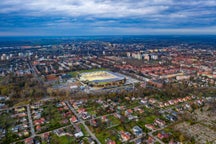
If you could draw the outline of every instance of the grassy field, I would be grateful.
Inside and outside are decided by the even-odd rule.
[[[84,124],[80,124],[79,126],[81,129],[84,135],[85,136],[89,136],[89,135],[84,126],[82,125]]]
[[[57,135],[53,135],[53,138],[54,136],[57,141],[62,143],[63,144],[70,144],[75,143],[75,138],[73,137],[68,136],[64,136],[58,137]]]
[[[99,69],[95,69],[83,70],[71,72],[67,73],[73,77],[76,77],[78,74],[88,72],[93,72],[98,71],[109,70],[105,68],[97,68]]]
[[[100,133],[96,133],[96,135],[99,140],[102,144],[106,144],[105,139],[108,138],[113,140],[116,141],[117,144],[121,144],[121,142],[120,142],[118,137],[115,131],[113,130],[108,130],[106,131],[101,131]]]
[[[23,100],[23,101],[15,104],[14,106],[17,107],[29,104],[30,102],[30,100]]]
[[[121,123],[120,120],[112,115],[110,115],[109,114],[108,119],[112,121],[113,124],[120,124]]]

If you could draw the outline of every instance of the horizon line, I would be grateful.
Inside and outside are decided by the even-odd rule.
[[[95,34],[97,35],[7,35],[3,36],[5,35],[0,35],[0,37],[104,37],[108,36],[106,37],[115,36],[216,36],[216,34],[125,34],[127,35],[121,34],[119,35],[115,34],[99,35]]]

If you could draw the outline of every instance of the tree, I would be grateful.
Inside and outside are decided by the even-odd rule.
[[[15,123],[13,119],[12,119],[8,113],[3,113],[2,115],[1,113],[0,122],[0,127],[7,130],[11,125]]]
[[[9,91],[9,88],[8,87],[4,87],[4,86],[0,88],[1,94],[4,95],[8,95]]]
[[[60,139],[59,139],[57,135],[52,135],[50,143],[53,144],[61,144],[62,143]]]
[[[0,122],[0,128],[2,128],[6,130],[5,136],[6,136],[3,140],[2,139],[3,143],[11,143],[11,140],[13,136],[9,129],[9,127],[13,125],[15,123],[14,119],[12,119],[8,113],[3,113],[2,115],[1,113]]]
[[[185,139],[184,135],[181,134],[179,137],[179,141],[183,143]]]
[[[52,103],[50,103],[46,106],[48,107],[44,109],[44,115],[50,120],[54,118],[55,118],[57,111],[55,107],[54,107]]]

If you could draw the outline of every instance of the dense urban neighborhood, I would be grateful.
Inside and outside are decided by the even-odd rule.
[[[134,37],[112,38],[108,37],[106,38],[85,39],[42,40],[36,44],[29,41],[18,43],[15,41],[9,45],[0,42],[0,143],[5,144],[98,144],[119,144],[123,143],[148,144],[158,143],[162,144],[195,143],[208,143],[212,144],[216,143],[216,56],[215,44],[211,41],[207,42],[198,38],[181,40],[176,41],[166,37],[156,40],[146,37]],[[215,43],[215,37],[211,37]]]

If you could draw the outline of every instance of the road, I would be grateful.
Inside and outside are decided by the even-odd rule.
[[[50,97],[47,95],[46,87],[45,89],[44,85],[44,82],[41,78],[36,72],[34,66],[32,66],[31,62],[28,62],[29,68],[31,69],[32,73],[39,83],[41,87],[42,85],[44,93],[44,98],[42,99],[46,99]]]
[[[129,141],[131,143],[132,143],[141,138],[147,135],[144,134],[142,135],[137,137]]]
[[[153,136],[153,133],[157,131],[159,131],[167,127],[167,126],[163,127],[162,127],[158,129],[152,131],[148,133],[148,135],[155,139],[157,141],[161,144],[164,144],[164,142],[163,142],[155,136]],[[131,140],[130,139],[130,143],[134,142],[139,139],[147,135],[143,134],[142,136],[139,136]]]
[[[162,130],[167,127],[171,125],[170,124],[165,126],[164,126],[160,128],[154,130],[148,133],[148,135],[152,137],[160,143],[163,144],[165,143],[163,142],[155,136],[153,136],[153,134],[154,132]]]
[[[95,117],[91,119],[85,120],[83,121],[88,121],[96,119],[99,119],[103,117],[103,116],[107,116],[105,117],[113,115],[117,112],[113,112],[115,113],[112,113],[100,116]]]
[[[40,136],[40,138],[43,134],[53,132],[55,130],[62,129],[72,126],[71,124],[69,125],[67,125],[56,129],[44,132],[39,134],[35,134],[35,136]],[[35,138],[32,136],[21,140],[19,140],[18,141],[11,143],[13,144],[17,144],[15,143],[26,141],[24,140],[31,138]]]
[[[40,75],[39,77],[35,71],[35,69],[29,61],[28,63],[30,70],[31,68],[32,74],[33,74],[36,79],[37,77],[38,82],[42,85],[43,85],[43,81],[40,77]]]
[[[30,127],[31,131],[31,135],[32,133],[31,137],[34,137],[35,135],[35,130],[33,124],[30,110],[30,106],[28,104],[27,107],[27,111],[29,122]]]
[[[80,116],[78,114],[74,108],[72,107],[68,101],[66,101],[66,103],[70,109],[76,116],[80,122],[81,123],[82,123],[86,130],[89,134],[97,143],[97,144],[101,144],[101,143],[97,138],[91,131]]]
[[[155,136],[154,137],[152,133],[148,133],[148,135],[155,139],[156,141],[157,139],[157,142],[161,143],[159,144],[164,144],[164,142],[163,142]]]

